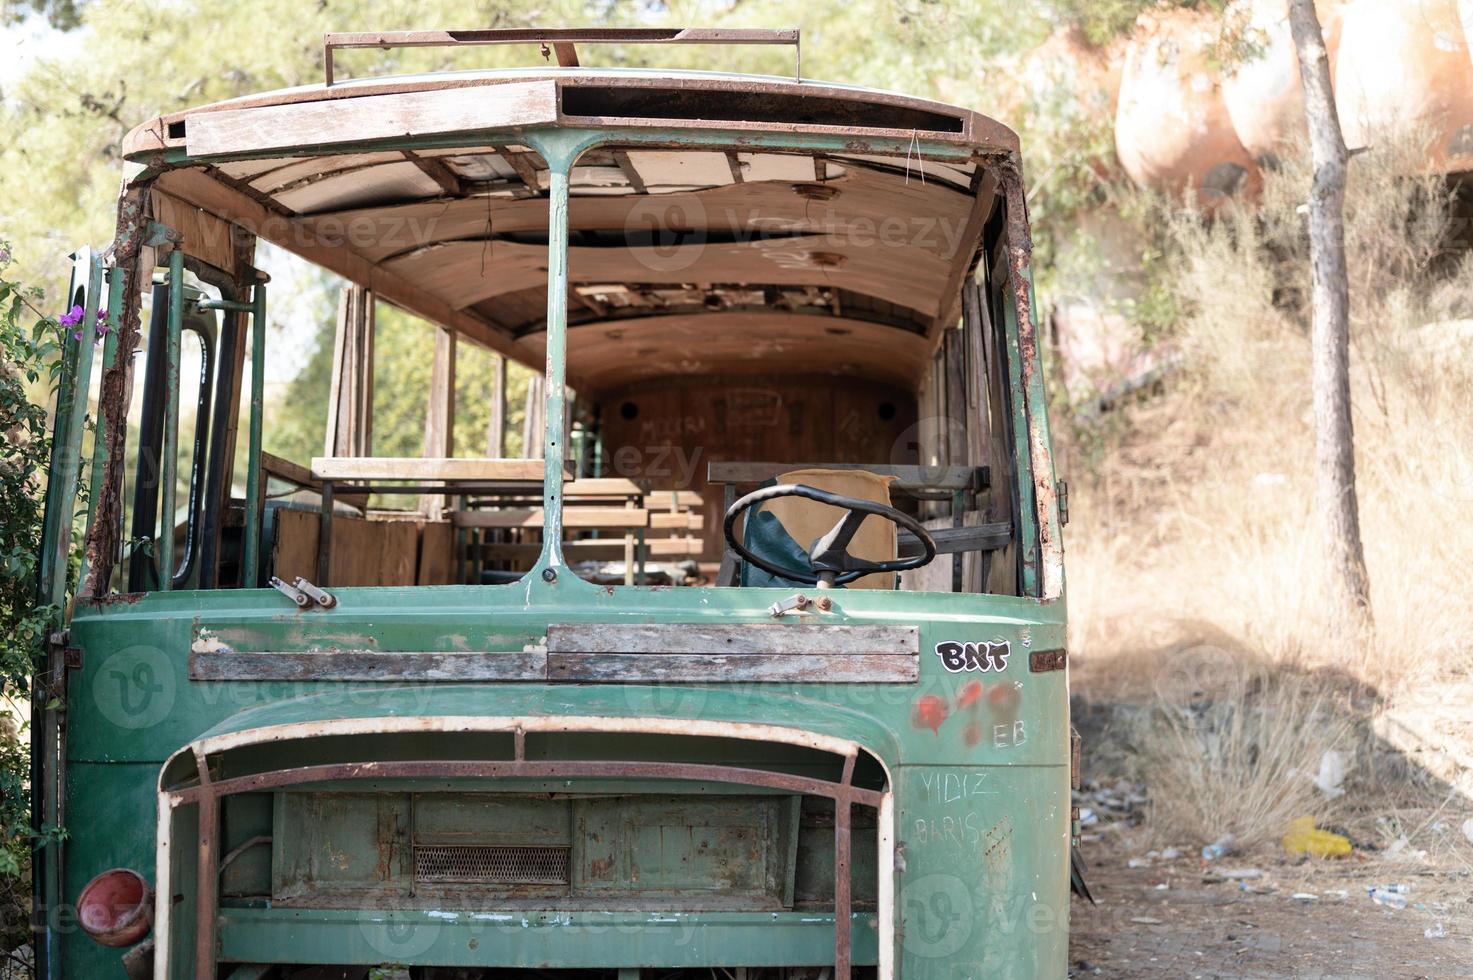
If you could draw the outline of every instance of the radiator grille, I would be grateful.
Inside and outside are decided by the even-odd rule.
[[[431,883],[501,884],[537,884],[556,885],[569,884],[569,846],[423,845],[414,847],[415,881]]]

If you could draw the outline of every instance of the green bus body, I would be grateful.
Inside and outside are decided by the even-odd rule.
[[[1071,752],[1059,510],[1054,485],[1031,295],[1015,151],[1000,146],[985,159],[1002,162],[1009,265],[994,285],[1013,416],[1013,472],[992,479],[1017,501],[1018,595],[836,589],[823,616],[772,615],[793,589],[597,586],[572,574],[561,552],[562,430],[546,427],[546,542],[533,568],[515,584],[332,588],[334,606],[297,608],[271,588],[168,589],[128,594],[82,585],[47,675],[63,703],[41,713],[40,801],[68,833],[38,852],[38,942],[50,977],[125,976],[121,950],[100,945],[78,926],[74,904],[89,879],[110,868],[135,869],[154,885],[153,950],[159,977],[262,976],[271,964],[545,969],[820,968],[842,963],[834,908],[848,906],[848,957],[856,973],[891,978],[1064,977],[1068,965]],[[595,146],[853,148],[854,135],[807,130],[557,123],[516,128],[515,140],[539,151],[549,168],[546,418],[563,417],[567,313],[567,176],[579,154]],[[687,631],[795,630],[812,661],[689,652],[705,665],[675,680],[554,679],[560,631],[586,627],[654,637],[652,650]],[[548,861],[540,870],[519,866],[514,884],[434,886],[439,861]],[[913,679],[855,680],[844,672],[846,656],[883,670],[900,661],[858,652],[866,635],[903,638]],[[975,144],[869,135],[866,151],[981,160]],[[461,145],[507,136],[483,132],[332,145],[335,153]],[[262,390],[254,380],[240,442],[252,471],[246,514],[255,512]],[[196,161],[178,146],[134,155],[133,186]],[[243,655],[278,658],[268,680],[212,678],[208,664]],[[80,466],[80,424],[58,434],[62,463]],[[118,235],[169,236],[126,208]],[[52,481],[50,506],[66,514],[74,503],[66,480]],[[111,324],[119,324],[123,277],[109,271]],[[262,350],[264,286],[256,287],[252,340]],[[117,425],[119,405],[103,401],[99,426]],[[397,654],[385,676],[373,676],[372,656]],[[259,526],[244,536],[247,553],[261,549]],[[109,367],[117,355],[115,328],[102,355]],[[177,368],[167,424],[177,426]],[[70,355],[90,358],[90,335]],[[86,384],[69,396],[86,410]]]

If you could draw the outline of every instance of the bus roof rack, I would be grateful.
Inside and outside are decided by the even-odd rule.
[[[560,67],[579,67],[576,43],[724,44],[739,45],[789,45],[795,48],[795,79],[801,80],[800,29],[658,28],[561,28],[555,29],[516,28],[451,31],[337,32],[324,34],[325,58],[325,87],[334,85],[334,50],[350,48],[444,47],[519,44],[538,44],[544,57],[554,54]]]

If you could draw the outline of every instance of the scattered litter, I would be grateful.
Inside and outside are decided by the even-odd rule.
[[[1427,857],[1427,850],[1412,848],[1408,839],[1403,836],[1392,842],[1385,850],[1383,856],[1389,859],[1405,861],[1425,861]]]
[[[1439,939],[1447,937],[1447,932],[1443,922],[1436,922],[1431,926],[1427,927],[1424,931],[1424,937],[1430,939]]]
[[[1379,885],[1371,886],[1372,889],[1399,894],[1409,894],[1411,890],[1409,885],[1402,883],[1393,883],[1391,884]]]
[[[1169,847],[1160,852],[1161,859],[1166,860],[1173,860],[1179,857],[1181,852],[1177,847]]]
[[[1351,853],[1352,849],[1349,839],[1341,835],[1315,828],[1315,819],[1311,816],[1302,816],[1291,821],[1281,841],[1285,851],[1292,855],[1308,854],[1317,857],[1345,856]]]
[[[1080,808],[1080,824],[1097,824],[1103,829],[1120,829],[1137,826],[1142,822],[1148,801],[1145,785],[1123,779],[1117,780],[1110,785],[1087,779],[1073,794],[1073,803]],[[1087,819],[1086,814],[1091,815],[1092,819]]]
[[[1348,900],[1349,894],[1347,890],[1343,889],[1337,889],[1333,890],[1328,890],[1322,894],[1328,898],[1333,898],[1340,901]]]
[[[1151,925],[1162,924],[1163,920],[1151,917],[1140,916],[1138,917],[1133,917],[1129,920],[1133,923],[1145,925]]]
[[[1467,840],[1473,844],[1473,816],[1462,823],[1461,828],[1462,832]]]
[[[1314,785],[1329,798],[1334,798],[1344,794],[1344,790],[1341,785],[1345,779],[1347,767],[1344,755],[1334,749],[1323,752],[1318,772],[1311,778]]]
[[[1130,869],[1149,867],[1151,862],[1147,859],[1143,858],[1130,858],[1127,863]]]
[[[1263,872],[1261,869],[1253,868],[1243,868],[1241,869],[1227,869],[1219,872],[1223,878],[1231,880],[1242,880],[1255,879],[1263,876]]]
[[[1154,886],[1153,890],[1160,891],[1164,891],[1169,890],[1169,882],[1163,882]]]
[[[1211,861],[1229,854],[1236,853],[1236,846],[1234,836],[1228,833],[1216,841],[1203,847],[1201,852],[1203,860]]]
[[[1375,904],[1394,909],[1406,909],[1408,902],[1404,893],[1379,887],[1368,888],[1368,895]]]
[[[1290,895],[1293,900],[1304,902],[1311,902],[1318,901],[1319,897],[1316,893],[1297,892]]]

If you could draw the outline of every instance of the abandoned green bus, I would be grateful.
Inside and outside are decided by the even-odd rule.
[[[72,297],[86,312],[67,348],[48,501],[44,592],[62,608],[34,694],[36,822],[50,833],[36,858],[37,955],[45,977],[607,976],[869,977],[910,980],[1065,976],[1073,821],[1061,526],[1066,508],[1052,468],[1017,138],[997,121],[940,103],[800,78],[587,67],[587,41],[797,44],[797,31],[559,30],[328,35],[325,82],[166,114],[129,134],[115,240],[77,256]],[[305,408],[265,398],[270,359],[268,251],[337,279],[340,297],[320,458],[286,459],[267,451],[271,425]],[[335,79],[332,57],[343,48],[509,43],[542,50],[537,68]],[[430,385],[375,390],[375,309],[422,318]],[[455,453],[457,369],[497,373],[483,453]],[[374,406],[414,404],[426,420],[420,456],[374,455]],[[532,369],[527,399],[508,405],[507,363]],[[508,416],[525,407],[520,452],[509,452]]]

